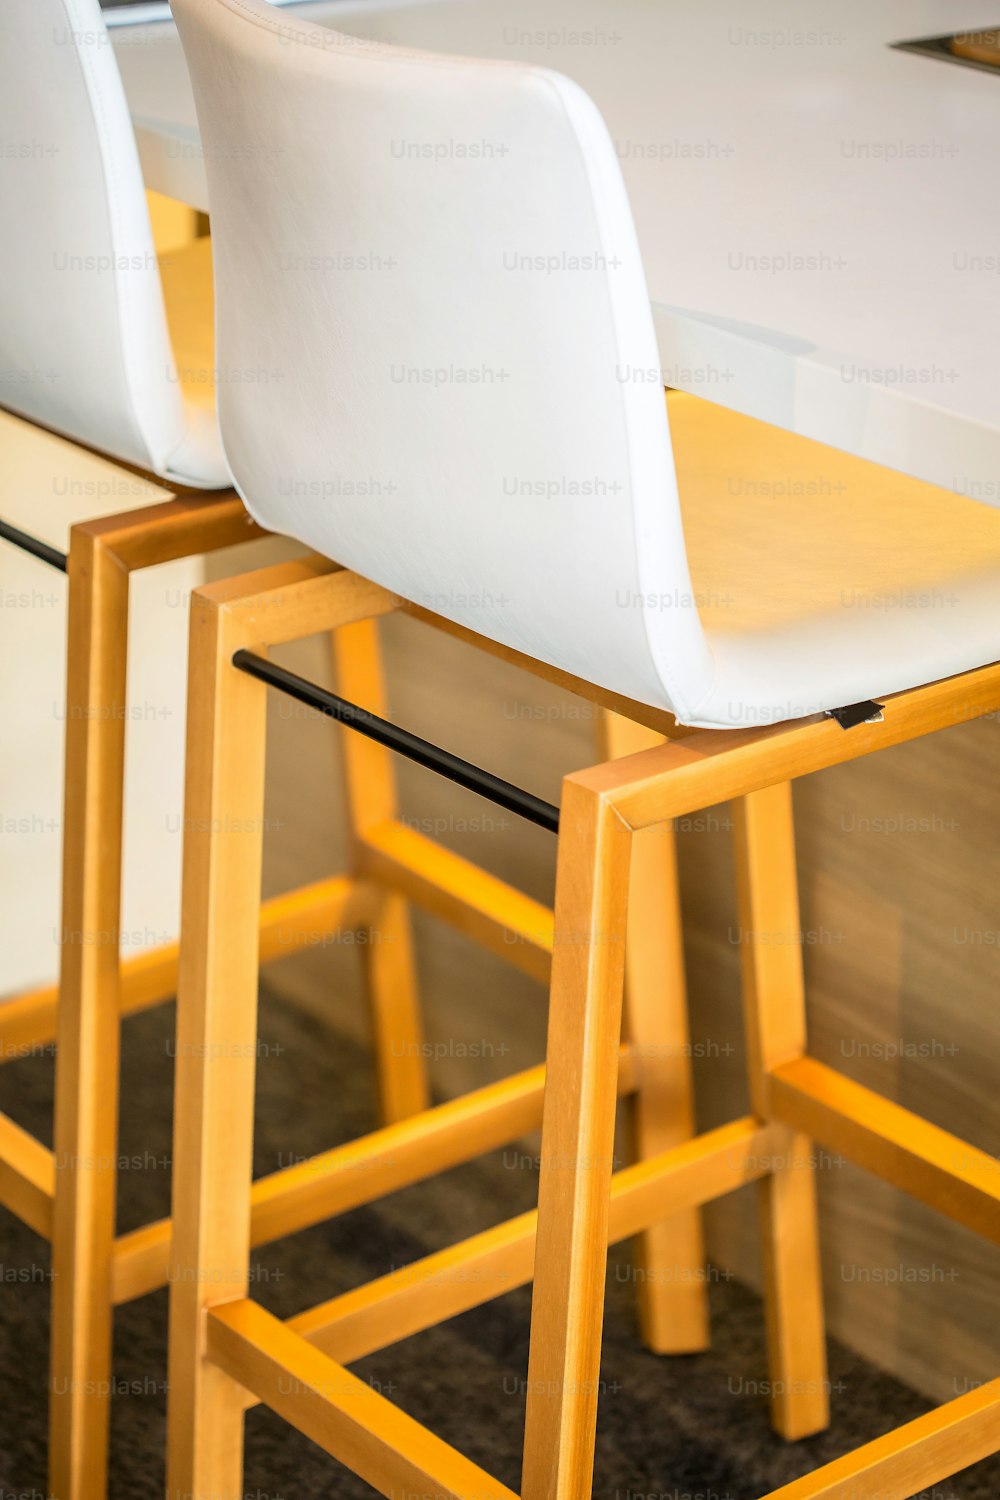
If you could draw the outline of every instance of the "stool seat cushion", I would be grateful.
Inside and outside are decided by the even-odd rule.
[[[685,394],[670,392],[668,412],[695,599],[715,665],[711,687],[690,716],[691,722],[729,727],[774,722],[862,701],[1000,659],[1000,511]],[[674,601],[646,600],[646,607],[675,607]]]

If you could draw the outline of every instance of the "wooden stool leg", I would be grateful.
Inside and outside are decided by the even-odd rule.
[[[103,1500],[106,1484],[112,1310],[111,1263],[115,1225],[119,1035],[119,946],[128,590],[128,576],[116,559],[85,533],[75,531],[70,552],[61,957],[56,1029],[55,1177],[50,1410],[50,1491],[57,1500]]]
[[[636,1054],[638,1083],[631,1110],[636,1160],[642,1160],[691,1139],[695,1129],[692,1073],[675,835],[671,823],[637,833],[633,839],[625,987],[626,1035]],[[640,1324],[644,1342],[653,1352],[678,1354],[704,1350],[709,1342],[708,1298],[704,1277],[704,1248],[700,1210],[690,1208],[647,1230],[638,1240],[636,1262]],[[602,750],[606,759],[614,759],[662,744],[661,737],[624,717],[606,714]]]
[[[806,1023],[791,784],[781,783],[734,802],[736,855],[746,1036],[751,1103],[759,1117],[768,1118],[768,1070],[805,1054]],[[829,1423],[829,1409],[813,1145],[807,1136],[793,1135],[787,1159],[759,1185],[763,1271],[772,1395],[771,1412],[775,1430],[792,1440],[820,1431]]]
[[[382,1120],[389,1125],[427,1108],[430,1101],[410,916],[407,902],[396,893],[386,892],[362,953],[368,991]],[[353,868],[357,872],[358,841],[368,828],[390,821],[398,815],[392,752],[348,729],[342,735],[348,813],[355,847]],[[333,654],[338,689],[347,698],[384,717],[386,708],[378,625],[375,620],[365,620],[333,631]]]
[[[257,930],[260,895],[264,785],[265,687],[231,666],[232,646],[225,612],[196,594],[192,607],[181,946],[178,1015],[173,1174],[167,1493],[171,1500],[235,1500],[242,1495],[243,1401],[239,1385],[206,1358],[204,1310],[247,1295],[257,1006]]]
[[[522,1489],[523,1500],[585,1500],[591,1492],[607,1256],[610,1181],[613,1161],[631,834],[611,806],[572,778],[564,783],[556,886],[555,931],[548,1039]]]

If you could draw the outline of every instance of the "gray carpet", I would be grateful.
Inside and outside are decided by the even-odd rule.
[[[767,1428],[764,1397],[754,1389],[764,1376],[761,1306],[752,1293],[721,1277],[711,1284],[714,1348],[703,1356],[660,1360],[637,1344],[627,1257],[614,1253],[610,1266],[595,1492],[603,1500],[750,1500],[927,1409],[928,1402],[836,1345],[831,1348],[834,1424],[828,1433],[798,1445],[784,1445]],[[534,1204],[534,1173],[510,1152],[495,1155],[263,1250],[255,1260],[253,1295],[280,1316],[292,1313]],[[513,1294],[364,1361],[355,1371],[513,1488],[518,1488],[530,1294]],[[359,1048],[266,998],[262,1008],[255,1171],[263,1173],[372,1128],[372,1097],[366,1057]],[[45,1404],[48,1297],[48,1247],[0,1209],[0,1499],[45,1494]],[[152,1500],[163,1492],[163,1462],[166,1293],[160,1291],[118,1311],[111,1491],[112,1500]],[[168,1211],[173,1009],[164,1007],[125,1026],[120,1229],[129,1229]],[[247,1418],[246,1494],[265,1500],[356,1499],[374,1493],[273,1415],[258,1407]],[[0,1108],[47,1141],[50,1137],[52,1059],[30,1058],[0,1069]],[[993,1500],[1000,1492],[1000,1461],[993,1460],[935,1488],[931,1500]]]

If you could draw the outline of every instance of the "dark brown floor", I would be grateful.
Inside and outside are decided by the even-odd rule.
[[[835,1426],[820,1438],[790,1447],[773,1438],[766,1425],[761,1307],[754,1295],[718,1274],[712,1280],[714,1348],[704,1356],[659,1360],[636,1343],[628,1259],[615,1253],[610,1267],[595,1495],[604,1500],[754,1500],[806,1470],[926,1410],[924,1400],[837,1345],[830,1350]],[[255,1261],[254,1296],[285,1316],[533,1204],[534,1173],[512,1149],[262,1251]],[[517,1489],[530,1295],[522,1291],[362,1362],[356,1373]],[[286,1007],[265,1000],[262,1010],[256,1169],[260,1174],[372,1128],[372,1099],[365,1053]],[[0,1210],[0,1496],[44,1497],[48,1254],[44,1243]],[[166,1294],[161,1291],[118,1312],[111,1496],[116,1500],[150,1500],[162,1493]],[[126,1024],[121,1176],[122,1230],[162,1214],[168,1205],[172,1011],[167,1007]],[[248,1416],[245,1493],[259,1500],[298,1500],[335,1494],[347,1500],[373,1493],[275,1417],[259,1407]],[[51,1107],[51,1058],[31,1058],[0,1069],[0,1108],[47,1139]],[[986,1500],[1000,1494],[1000,1460],[935,1487],[932,1500]]]

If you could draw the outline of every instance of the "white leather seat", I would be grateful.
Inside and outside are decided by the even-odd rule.
[[[224,366],[281,371],[274,384],[228,383],[220,393],[221,426],[237,485],[254,517],[402,594],[530,655],[700,725],[728,727],[799,717],[915,685],[1000,658],[1000,513],[693,400],[670,397],[676,470],[642,265],[614,147],[593,102],[567,78],[540,68],[408,51],[353,39],[252,0],[174,0],[194,85],[212,202],[219,351]]]
[[[230,482],[214,413],[210,315],[198,351],[175,358],[132,124],[114,55],[98,0],[9,0],[0,10],[0,211],[5,230],[0,251],[0,405],[78,441],[175,482],[206,488],[227,487]],[[177,302],[190,277],[211,285],[205,249],[172,255],[169,281]]]
[[[953,674],[1000,658],[1000,511],[681,393],[671,392],[668,407],[689,562],[702,623],[716,669],[712,689],[699,709],[699,722],[748,725],[776,722],[859,701]]]

